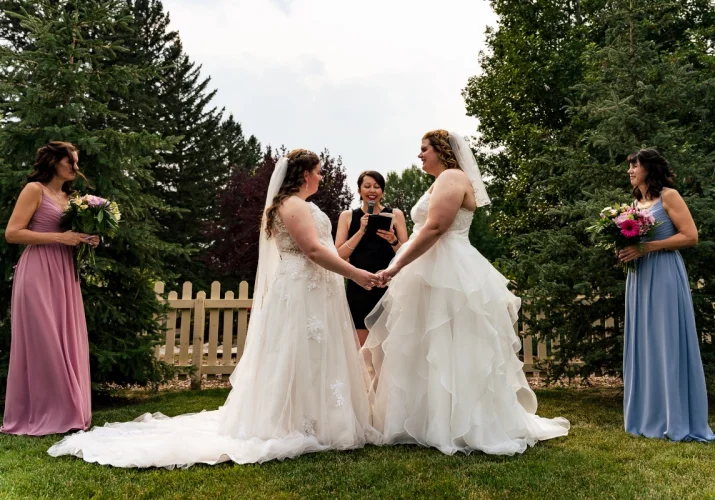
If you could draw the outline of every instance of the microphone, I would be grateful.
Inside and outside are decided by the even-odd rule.
[[[367,213],[370,215],[372,215],[374,211],[375,202],[373,201],[369,201],[368,204],[368,209]]]

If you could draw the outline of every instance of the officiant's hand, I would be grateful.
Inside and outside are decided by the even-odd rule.
[[[389,243],[392,245],[397,241],[397,237],[395,233],[393,228],[393,230],[377,230],[377,235],[384,239]]]
[[[358,230],[361,234],[365,234],[368,223],[369,218],[369,214],[366,214],[361,217],[360,222],[360,227]]]

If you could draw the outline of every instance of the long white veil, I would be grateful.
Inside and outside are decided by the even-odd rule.
[[[285,179],[288,165],[288,157],[281,157],[277,163],[271,176],[264,206],[259,239],[259,253],[256,277],[254,284],[253,299],[244,352],[256,336],[254,325],[259,324],[258,319],[271,282],[280,262],[280,255],[274,238],[268,238],[266,231],[266,211],[272,204],[274,199]],[[233,377],[239,370],[235,370],[229,379],[234,382]]]
[[[476,201],[478,207],[490,204],[491,202],[486,190],[478,165],[472,151],[464,137],[450,130],[448,139],[460,167],[467,175],[473,187]]]

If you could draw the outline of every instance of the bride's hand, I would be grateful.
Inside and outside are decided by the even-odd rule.
[[[387,269],[382,271],[377,272],[377,277],[379,280],[379,286],[383,288],[387,286],[392,278],[400,271],[400,267],[393,265]]]
[[[356,283],[367,290],[370,290],[374,287],[379,285],[380,281],[377,275],[361,269],[356,269],[350,278]]]

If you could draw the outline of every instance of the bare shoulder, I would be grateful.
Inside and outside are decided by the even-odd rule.
[[[678,191],[674,189],[670,188],[664,188],[661,192],[661,199],[663,208],[667,211],[670,209],[678,210],[686,207],[685,202]]]
[[[674,201],[678,200],[682,198],[680,194],[676,189],[670,188],[664,188],[661,192],[661,197],[664,202]]]
[[[460,169],[456,168],[452,168],[444,171],[436,180],[436,184],[441,183],[459,183],[470,182],[465,172]]]
[[[404,214],[403,211],[398,208],[393,208],[393,213],[395,216],[396,217],[400,218],[400,217],[404,218]]]
[[[339,217],[339,222],[340,224],[347,223],[352,220],[352,211],[350,210],[346,210],[342,212],[341,213]]]
[[[466,193],[470,184],[468,177],[461,169],[448,169],[441,173],[434,184],[434,188],[433,192],[437,191],[444,193],[450,193],[454,195],[460,192]]]
[[[289,198],[285,199],[278,209],[278,212],[284,220],[296,213],[300,213],[304,211],[309,210],[307,202],[295,196],[290,196]]]
[[[43,191],[41,184],[38,182],[29,182],[23,189],[20,194],[18,201],[20,201],[24,204],[33,204],[38,205],[42,201]]]
[[[23,188],[22,192],[30,195],[34,197],[42,195],[42,185],[38,182],[30,182]]]

